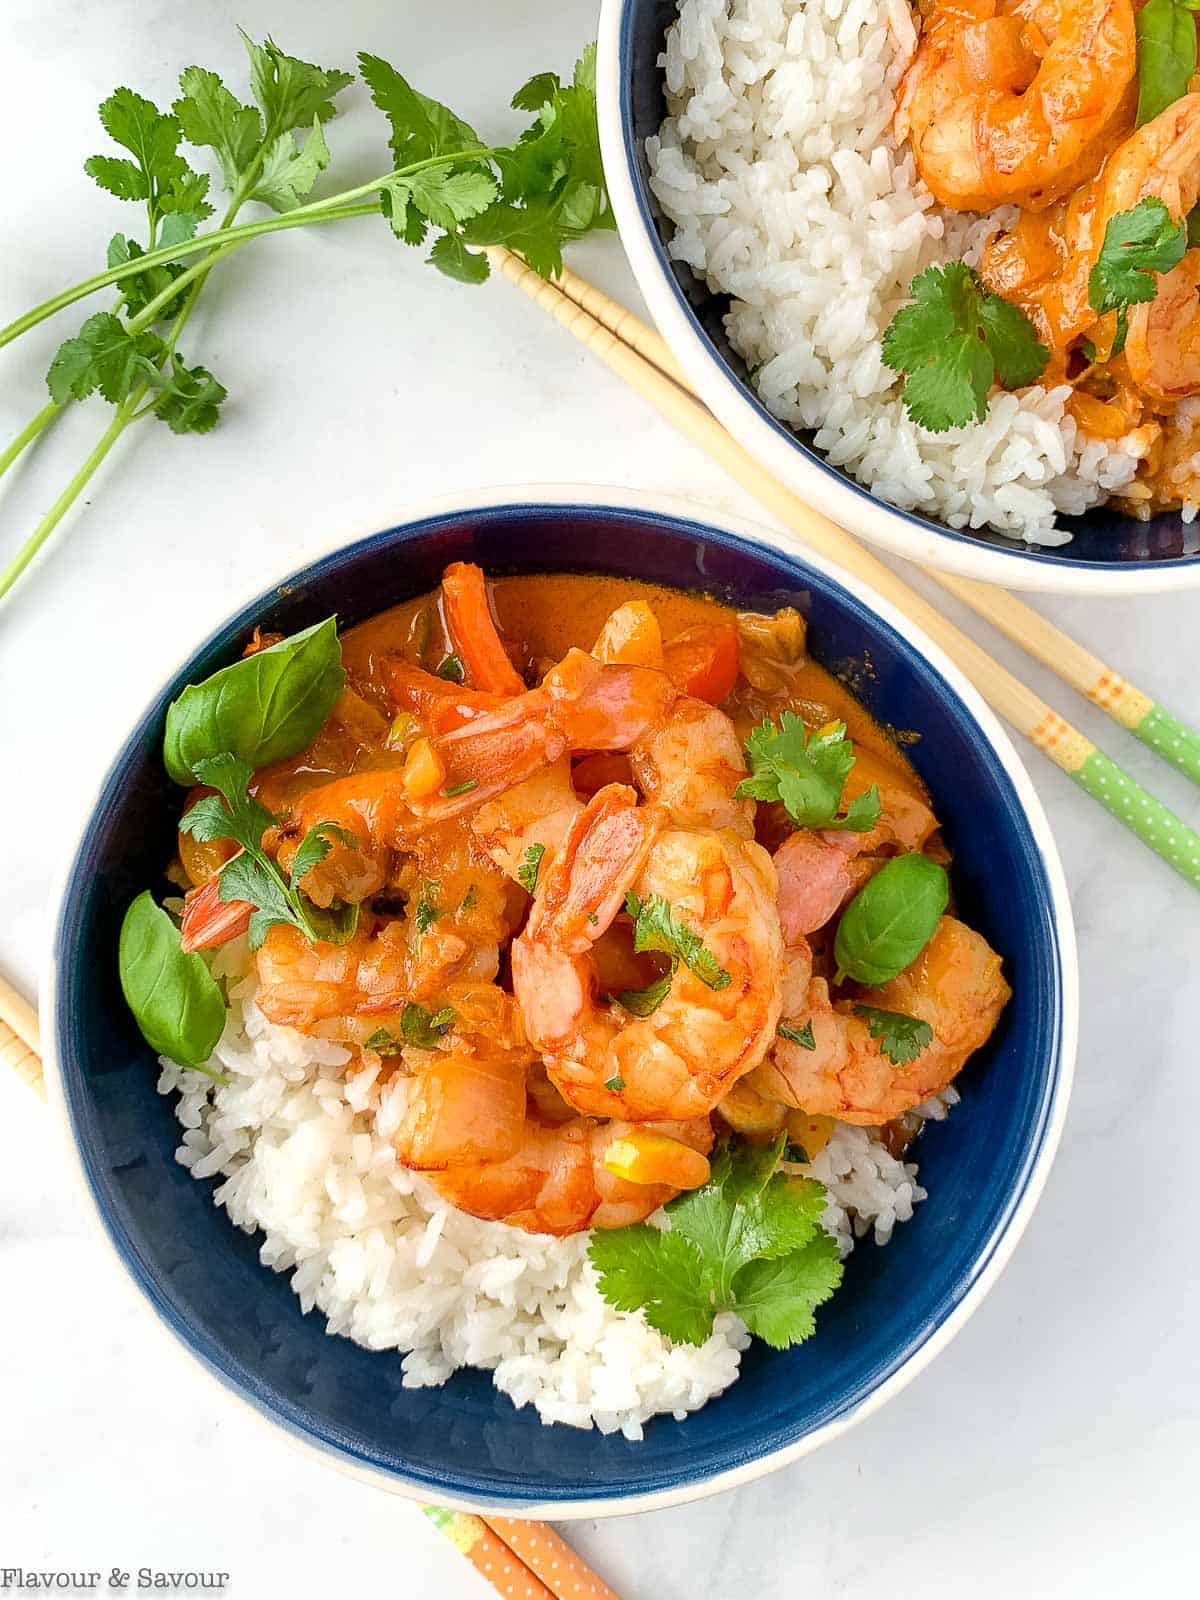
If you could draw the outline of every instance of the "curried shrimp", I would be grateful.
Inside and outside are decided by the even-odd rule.
[[[808,1049],[781,1036],[770,1057],[750,1076],[749,1085],[763,1096],[815,1115],[829,1115],[850,1123],[878,1126],[902,1114],[949,1085],[971,1053],[988,1040],[1012,991],[1001,973],[1001,960],[982,937],[952,917],[943,916],[934,935],[915,962],[887,984],[863,993],[860,1000],[831,1002],[827,981],[813,977],[807,986],[804,1006],[791,1011],[797,1025],[810,1024],[816,1048]],[[896,1066],[885,1055],[854,1007],[862,1003],[920,1018],[932,1027],[934,1038],[907,1066]]]
[[[1169,402],[1200,393],[1200,250],[1192,250],[1172,269],[1159,277],[1157,294],[1152,301],[1136,304],[1130,311],[1125,355],[1130,376],[1140,391],[1154,401]]]
[[[1124,140],[1114,152],[1101,173],[1048,215],[1043,226],[1038,218],[1023,219],[1012,232],[997,236],[985,249],[981,271],[986,283],[1025,310],[1052,351],[1063,352],[1076,338],[1093,334],[1099,320],[1089,300],[1089,277],[1099,257],[1109,220],[1150,197],[1162,201],[1175,222],[1185,219],[1200,197],[1200,92],[1184,96]],[[1129,322],[1132,337],[1136,321],[1135,357],[1144,376],[1153,380],[1151,347],[1161,352],[1164,341],[1155,338],[1146,308],[1135,306]],[[1112,345],[1116,318],[1109,313],[1110,333],[1098,345]]]
[[[640,1222],[684,1188],[695,1187],[707,1178],[708,1165],[703,1158],[712,1147],[712,1129],[706,1117],[656,1123],[654,1133],[667,1136],[678,1147],[660,1168],[677,1181],[634,1182],[616,1175],[604,1163],[612,1145],[638,1132],[634,1124],[617,1120],[601,1125],[579,1116],[565,1123],[549,1124],[532,1115],[525,1123],[519,1148],[504,1161],[456,1166],[429,1176],[443,1197],[470,1214],[536,1232],[563,1236],[588,1228],[613,1229]]]
[[[920,175],[940,203],[959,210],[986,210],[1005,202],[1040,211],[1095,174],[1113,141],[1132,126],[1136,94],[1137,45],[1132,0],[936,0],[924,23],[918,48],[904,80],[896,121],[898,137],[909,136]]]
[[[782,940],[774,904],[776,874],[764,849],[728,830],[674,828],[662,806],[640,805],[632,788],[612,784],[595,795],[576,822],[551,870],[543,876],[529,921],[511,948],[514,986],[531,1040],[542,1053],[549,1075],[569,1104],[588,1115],[623,1117],[638,1121],[688,1118],[710,1111],[732,1083],[761,1060],[773,1037],[781,1008]],[[648,1015],[636,1016],[614,1000],[600,1001],[592,948],[614,921],[631,891],[647,902],[660,897],[703,944],[720,978],[707,983],[684,963],[678,964],[664,997]]]

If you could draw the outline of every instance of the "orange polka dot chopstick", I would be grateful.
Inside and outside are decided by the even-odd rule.
[[[508,1518],[484,1519],[477,1515],[424,1506],[425,1514],[505,1600],[596,1600],[620,1600],[552,1529],[545,1525]]]
[[[506,246],[492,245],[485,250],[494,268],[598,357],[763,504],[806,548],[830,559],[867,582],[935,640],[994,709],[1126,828],[1200,890],[1200,835],[1138,782],[844,529],[803,502],[742,449],[696,396],[659,335],[627,310],[569,270],[553,281],[543,280]],[[1200,782],[1200,736],[1014,597],[992,586],[930,570],[926,574],[1055,670],[1105,712],[1195,781]]]

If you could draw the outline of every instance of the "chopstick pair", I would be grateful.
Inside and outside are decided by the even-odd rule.
[[[519,1519],[479,1516],[426,1505],[420,1508],[505,1600],[614,1600],[620,1599],[549,1525]],[[0,1062],[11,1067],[44,1100],[46,1093],[40,1050],[40,1033],[37,1013],[19,992],[0,975]]]
[[[1128,774],[1124,769],[843,529],[795,496],[744,451],[697,398],[687,377],[659,334],[624,307],[567,268],[554,282],[543,280],[507,247],[496,245],[486,250],[494,267],[568,330],[753,495],[805,545],[863,579],[932,637],[996,711],[1104,808],[1195,887],[1200,889],[1200,835]],[[925,574],[1048,667],[1190,779],[1200,785],[1200,735],[1016,597],[992,585],[924,568]]]

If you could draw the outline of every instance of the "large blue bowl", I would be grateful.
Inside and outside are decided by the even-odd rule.
[[[673,230],[650,189],[645,139],[659,130],[666,113],[663,74],[658,61],[667,28],[677,15],[675,0],[603,0],[598,59],[598,105],[605,170],[625,250],[656,322],[702,398],[740,442],[795,491],[845,527],[909,559],[1016,588],[1111,595],[1200,586],[1200,520],[1187,526],[1178,513],[1163,514],[1146,523],[1105,506],[1059,522],[1074,535],[1067,546],[1049,550],[988,530],[962,531],[880,500],[811,446],[811,436],[798,435],[770,414],[749,382],[746,364],[730,345],[723,326],[729,297],[712,293],[687,265],[670,259],[666,246]]]
[[[329,1459],[421,1499],[557,1516],[608,1514],[686,1498],[741,1481],[808,1450],[892,1394],[942,1346],[978,1302],[1015,1243],[1046,1175],[1065,1105],[1074,1051],[1076,982],[1070,913],[1047,824],[1008,740],[952,667],[883,604],[826,567],[789,558],[734,532],[692,519],[679,503],[582,504],[551,495],[537,501],[438,510],[329,554],[252,600],[190,655],[137,722],[96,797],[65,879],[43,999],[50,1080],[68,1121],[84,1180],[110,1244],[156,1316],[227,1391]],[[826,663],[871,663],[855,680],[872,712],[886,723],[920,733],[911,756],[932,791],[955,857],[954,884],[962,914],[1002,953],[1016,994],[995,1037],[960,1079],[963,1102],[948,1121],[923,1133],[918,1153],[929,1198],[886,1250],[864,1242],[850,1258],[844,1289],[821,1313],[816,1337],[785,1355],[752,1345],[739,1383],[688,1421],[656,1420],[642,1443],[540,1424],[531,1409],[516,1411],[481,1372],[460,1373],[440,1390],[404,1390],[399,1360],[326,1335],[320,1315],[303,1315],[286,1279],[258,1264],[256,1240],[237,1231],[212,1203],[212,1183],[195,1181],[172,1159],[180,1134],[169,1102],[155,1094],[156,1064],[121,1000],[116,965],[118,922],[131,897],[149,885],[161,891],[181,802],[159,759],[166,705],[186,685],[234,659],[253,625],[291,632],[335,611],[346,626],[435,585],[446,562],[476,560],[494,573],[561,569],[624,574],[713,593],[749,608],[797,604],[810,619],[812,651]]]

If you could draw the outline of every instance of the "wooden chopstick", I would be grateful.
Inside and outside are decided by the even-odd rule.
[[[921,571],[1038,660],[1195,783],[1200,784],[1200,732],[1183,721],[1039,613],[1007,591],[995,585],[922,566]],[[623,342],[631,347],[693,397],[700,400],[688,377],[660,335],[628,309],[566,267],[555,281],[565,294]],[[492,260],[504,271],[500,247],[496,248]]]
[[[499,1595],[517,1600],[620,1600],[616,1595],[550,1526],[526,1520],[478,1516],[423,1504],[422,1511],[491,1584]],[[26,1083],[44,1098],[46,1094],[40,1047],[40,1033],[37,1012],[13,986],[0,975],[0,1063],[13,1067]]]
[[[713,415],[684,388],[553,283],[542,279],[504,245],[487,249],[493,267],[569,331],[719,464],[809,548],[827,557],[875,588],[935,640],[992,706],[1086,792],[1194,886],[1200,889],[1200,836],[1050,706],[845,531],[784,488],[732,439]],[[601,291],[591,290],[591,304],[601,309]],[[628,329],[632,313],[624,313],[620,323]]]

